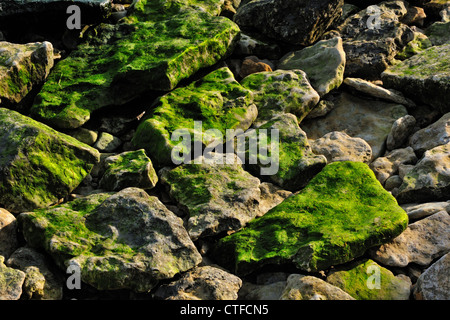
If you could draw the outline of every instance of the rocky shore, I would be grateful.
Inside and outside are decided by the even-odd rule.
[[[437,0],[385,1],[299,0],[73,0],[0,1],[0,300],[136,299],[145,300],[450,300],[450,1]],[[79,18],[79,28],[69,26]]]

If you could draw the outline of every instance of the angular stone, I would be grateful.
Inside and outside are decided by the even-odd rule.
[[[395,121],[389,134],[387,138],[386,144],[387,150],[393,150],[402,147],[407,138],[412,134],[414,130],[416,125],[416,121],[414,117],[410,115],[405,116],[400,118]]]
[[[15,217],[5,209],[0,208],[0,255],[7,259],[19,246],[17,225],[17,221]]]
[[[271,120],[274,116],[286,113],[291,113],[295,115],[300,123],[319,101],[320,97],[310,84],[304,71],[300,70],[277,70],[272,72],[267,72],[249,75],[240,82],[242,86],[252,91],[254,95],[254,102],[258,109],[258,116],[255,122],[256,127],[267,121]]]
[[[414,288],[414,292],[413,293],[416,300],[450,300],[450,282],[448,276],[450,272],[450,255],[448,253],[441,258],[429,267],[425,272],[420,275]]]
[[[25,273],[19,270],[8,267],[4,263],[4,257],[0,255],[0,300],[17,300],[21,297],[22,291],[22,285],[25,279]]]
[[[32,89],[43,82],[47,77],[54,63],[53,58],[53,46],[49,41],[24,44],[15,44],[4,41],[0,41],[0,102],[5,104],[12,105],[19,103]],[[4,11],[0,11],[0,15]]]
[[[432,46],[432,43],[428,37],[424,34],[420,32],[414,32],[414,36],[412,40],[398,53],[397,54],[395,58],[400,60],[404,60],[409,58],[414,55]]]
[[[247,172],[243,170],[240,164],[197,164],[193,163],[182,165],[169,171],[164,171],[161,176],[161,182],[168,187],[170,196],[177,202],[179,207],[188,213],[189,217],[187,224],[187,229],[191,238],[195,240],[201,237],[215,235],[227,231],[235,231],[240,229],[248,222],[260,214],[259,205],[261,192],[259,179],[252,176]]]
[[[155,297],[166,300],[236,300],[238,296],[238,292],[242,284],[242,280],[236,276],[216,267],[210,266],[201,266],[203,267],[198,267],[182,275],[180,279],[159,287],[155,293]]]
[[[0,171],[3,173],[0,178],[0,203],[8,210],[12,212],[21,212],[51,205],[67,195],[80,184],[90,171],[95,163],[99,161],[99,152],[71,137],[56,131],[45,125],[11,110],[0,108],[0,148],[2,152],[0,158]]]
[[[342,83],[344,79],[345,61],[346,61],[345,54],[342,44],[342,40],[339,36],[334,38],[320,41],[311,46],[301,50],[289,53],[280,59],[278,69],[288,70],[299,69],[306,73],[314,89],[318,92],[321,97],[334,89],[338,88]]]
[[[149,196],[144,190],[136,188],[126,188],[117,193],[97,193],[58,206],[20,214],[19,219],[27,243],[32,247],[44,249],[64,271],[69,265],[81,270],[81,280],[100,290],[129,289],[139,292],[148,292],[161,280],[172,278],[177,274],[191,269],[201,262],[201,257],[183,226],[182,220],[169,210],[155,197]]]
[[[342,289],[353,297],[358,300],[409,300],[412,284],[410,279],[405,276],[395,276],[392,272],[369,259],[368,260],[355,263],[348,269],[332,271],[327,277],[327,282]]]
[[[410,146],[417,152],[422,153],[428,150],[438,146],[443,145],[450,143],[450,112],[443,115],[439,120],[428,126],[418,131],[412,135],[409,141]]]
[[[372,158],[374,159],[384,154],[385,142],[394,122],[408,113],[406,109],[403,105],[370,100],[364,100],[346,93],[342,93],[335,102],[335,106],[326,116],[302,123],[302,128],[310,139],[318,139],[330,132],[335,131],[343,132],[354,138],[362,138],[372,147]]]
[[[133,146],[145,149],[148,155],[157,166],[173,165],[172,152],[183,146],[186,150],[182,159],[174,159],[179,163],[191,160],[193,155],[191,141],[184,141],[186,135],[196,144],[201,144],[208,146],[225,143],[224,139],[227,130],[247,130],[255,119],[258,112],[256,108],[252,103],[252,93],[237,82],[229,69],[225,67],[216,70],[187,86],[178,88],[158,99],[152,113],[140,123],[132,140]],[[183,142],[179,142],[180,136],[172,138],[177,133],[183,136]],[[202,121],[197,127],[195,121]]]
[[[399,203],[423,202],[447,200],[450,192],[450,143],[448,144],[436,147],[425,152],[423,156],[412,170],[407,173],[396,197]]]
[[[448,22],[436,22],[434,23],[425,30],[425,35],[427,35],[431,42],[433,46],[440,45],[450,42],[450,21],[446,21]]]
[[[387,154],[383,157],[378,158],[370,164],[370,167],[374,172],[377,178],[382,185],[390,176],[397,174],[399,170],[399,166],[402,164],[414,164],[417,162],[417,158],[414,152],[410,146],[406,148],[393,150]]]
[[[405,210],[408,215],[410,221],[420,219],[441,211],[445,211],[450,214],[450,200],[445,202],[435,202],[419,204],[415,203],[400,205]]]
[[[384,244],[379,247],[369,250],[371,258],[385,265],[389,266],[404,267],[411,263],[415,263],[422,266],[427,266],[435,259],[440,257],[445,254],[450,250],[450,218],[448,212],[442,211],[409,225],[407,229],[401,234],[390,242]]]
[[[323,155],[327,158],[327,162],[329,163],[337,161],[352,161],[368,163],[372,160],[372,150],[369,144],[361,138],[353,138],[343,132],[334,131],[325,135],[321,138],[313,141],[311,144],[312,152]]]
[[[105,172],[99,183],[100,188],[109,191],[117,191],[129,187],[135,187],[145,189],[151,189],[157,184],[158,178],[151,161],[146,155],[144,150],[142,149],[135,151],[131,151],[112,156],[106,158],[104,163],[105,167]]]
[[[319,278],[311,276],[306,276],[299,274],[291,274],[287,280],[287,284],[281,296],[280,300],[355,300],[354,298],[341,289],[330,284]]]
[[[326,30],[342,13],[343,0],[320,0],[313,3],[303,0],[287,0],[283,1],[269,0],[254,0],[241,5],[238,9],[234,17],[234,21],[244,30],[249,29],[258,31],[262,34],[271,38],[293,44],[307,46],[317,41]]]
[[[328,165],[310,181],[308,185],[297,194],[287,199],[264,215],[252,221],[243,229],[219,240],[211,255],[220,264],[238,274],[249,274],[265,265],[280,264],[291,262],[299,269],[310,271],[319,271],[338,264],[347,262],[362,255],[369,248],[390,241],[407,228],[407,216],[390,194],[384,190],[366,164],[354,162],[336,162]]]
[[[23,289],[23,294],[27,299],[38,300],[59,300],[63,298],[63,278],[53,272],[49,263],[44,255],[31,248],[25,247],[21,247],[13,253],[6,263],[10,267],[18,269],[26,273]]]
[[[439,46],[433,46],[418,53],[410,58],[396,64],[383,72],[381,76],[385,87],[398,90],[402,92],[411,99],[437,108],[440,112],[445,113],[450,111],[450,105],[446,99],[450,94],[450,70],[449,66],[450,48],[450,43]]]
[[[112,135],[106,132],[101,132],[98,137],[98,138],[93,146],[95,148],[101,152],[104,153],[112,152],[116,150],[122,143],[122,142],[119,138]]]
[[[165,91],[172,90],[181,80],[189,77],[201,68],[213,65],[226,56],[239,32],[238,26],[225,17],[215,17],[208,13],[207,9],[216,12],[217,2],[179,0],[149,1],[142,0],[136,2],[131,13],[117,25],[101,24],[86,36],[87,40],[81,44],[54,68],[36,99],[31,110],[32,115],[51,125],[61,128],[77,128],[89,120],[91,112],[109,106],[123,104],[150,90]]]

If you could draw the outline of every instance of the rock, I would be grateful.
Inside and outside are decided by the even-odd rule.
[[[281,300],[356,300],[341,289],[330,284],[316,277],[310,276],[306,276],[299,274],[291,274],[287,280],[287,284],[281,296]]]
[[[262,285],[254,284],[248,282],[243,285],[239,293],[239,300],[279,300],[286,286],[286,280],[280,281]]]
[[[246,275],[266,265],[292,263],[299,269],[309,271],[323,270],[331,266],[347,262],[362,255],[369,248],[390,241],[407,228],[407,216],[390,194],[384,190],[366,164],[355,162],[336,162],[328,165],[310,181],[308,185],[294,196],[288,198],[261,217],[249,222],[245,228],[219,240],[212,252],[212,256],[218,263],[239,275]]]
[[[409,263],[414,263],[423,266],[429,265],[434,259],[438,258],[447,253],[450,249],[450,218],[447,212],[441,211],[409,225],[407,229],[401,234],[390,242],[384,244],[379,247],[369,250],[371,258],[387,266],[406,267]]]
[[[450,200],[445,202],[435,202],[419,204],[415,203],[400,205],[405,210],[408,215],[410,221],[415,220],[421,219],[428,216],[441,211],[445,211],[450,214]]]
[[[398,173],[399,167],[402,164],[415,164],[418,160],[412,148],[408,147],[406,148],[393,150],[388,153],[384,157],[380,157],[373,161],[370,165],[370,167],[374,172],[377,178],[382,185],[389,177]]]
[[[97,141],[98,136],[98,132],[94,131],[84,128],[78,128],[70,133],[71,136],[75,138],[81,142],[91,146]]]
[[[341,9],[343,5],[344,1],[340,0],[322,0],[312,3],[302,0],[286,0],[282,1],[268,0],[255,0],[244,4],[239,7],[234,17],[234,20],[242,30],[256,30],[265,36],[292,44],[307,46],[312,44],[318,40],[326,30],[342,13]]]
[[[32,119],[11,110],[0,108],[0,148],[3,154],[0,158],[0,170],[3,174],[0,178],[0,204],[6,209],[14,213],[49,206],[67,195],[78,186],[90,171],[95,163],[99,161],[99,152],[71,137],[56,131]]]
[[[259,179],[252,176],[247,172],[243,170],[240,164],[193,164],[184,164],[161,174],[161,182],[168,187],[170,196],[174,199],[178,206],[188,214],[187,229],[190,236],[193,240],[207,236],[216,235],[223,232],[239,230],[247,223],[260,214],[259,205],[261,192]]]
[[[360,138],[353,138],[343,132],[334,131],[327,134],[311,143],[311,148],[314,153],[323,155],[327,158],[327,162],[329,163],[337,161],[352,161],[369,163],[372,158],[372,151],[370,146],[367,142]]]
[[[167,300],[236,300],[238,296],[238,292],[242,284],[242,280],[236,276],[216,267],[210,266],[201,266],[183,274],[180,279],[165,285],[162,285],[155,293],[155,298]]]
[[[266,182],[262,182],[259,186],[261,193],[259,205],[260,214],[262,215],[285,200],[288,197],[293,195],[291,191],[284,190],[271,183]]]
[[[4,257],[0,255],[0,300],[19,300],[22,293],[22,285],[25,279],[25,273],[19,270],[7,267],[4,263]]]
[[[25,239],[30,247],[43,249],[52,257],[58,266],[64,270],[70,266],[81,271],[81,280],[99,290],[130,289],[136,292],[148,292],[161,280],[170,279],[179,273],[189,270],[201,262],[201,257],[183,226],[182,220],[169,210],[155,197],[150,196],[141,189],[135,188],[126,188],[117,193],[96,193],[58,206],[20,214],[18,219],[23,231]]]
[[[151,189],[157,184],[158,178],[151,161],[146,155],[144,149],[134,151],[124,152],[120,154],[112,156],[106,158],[104,163],[105,167],[105,172],[99,183],[100,188],[109,191],[117,191],[129,187],[135,187],[145,189]]]
[[[174,160],[184,163],[192,159],[191,139],[197,144],[203,143],[206,147],[225,143],[224,138],[227,130],[247,130],[255,119],[258,112],[256,106],[252,104],[253,99],[251,91],[245,88],[238,83],[229,69],[225,67],[214,71],[185,87],[178,88],[158,99],[151,114],[140,123],[132,140],[133,145],[138,149],[143,148],[156,166],[161,167],[174,164]],[[174,159],[173,152],[179,149],[181,145],[186,149],[182,159]],[[177,133],[182,135],[183,141],[179,143],[180,137]],[[198,127],[195,121],[201,121]],[[189,137],[189,141],[185,141],[185,136]]]
[[[392,272],[369,259],[367,259],[356,263],[353,263],[350,268],[341,269],[331,272],[327,277],[327,282],[341,289],[349,294],[357,300],[409,300],[412,282],[407,276],[400,275],[395,277]]]
[[[305,118],[305,120],[313,119],[316,118],[324,116],[332,110],[335,106],[334,102],[329,100],[320,100],[319,102],[314,108]]]
[[[399,21],[408,11],[403,1],[386,1],[376,5],[370,6],[346,19],[337,29],[343,40],[343,45],[346,56],[346,60],[345,77],[357,77],[367,79],[377,79],[381,73],[385,70],[398,52],[401,51],[406,44],[413,39],[413,32],[407,25],[403,24]]]
[[[437,261],[430,266],[424,273],[422,273],[418,279],[413,292],[415,300],[450,300],[450,284],[448,275],[450,271],[450,254],[447,253]]]
[[[260,59],[256,59],[246,58],[243,62],[241,67],[240,70],[240,76],[243,78],[251,74],[261,72],[267,72],[272,71],[272,68],[267,64],[261,61],[257,61]]]
[[[408,107],[413,107],[415,106],[414,102],[410,100],[405,98],[402,93],[397,91],[393,90],[386,89],[371,82],[362,79],[356,78],[345,78],[344,84],[354,89],[359,92],[366,94],[373,97],[381,99],[387,101],[396,103],[401,104]]]
[[[401,20],[402,23],[409,25],[414,25],[423,26],[424,22],[424,19],[427,17],[423,8],[414,6],[412,6],[407,9],[407,13]]]
[[[432,46],[432,43],[428,37],[424,34],[420,32],[414,32],[414,35],[413,40],[411,40],[400,52],[399,51],[395,57],[396,59],[403,60],[407,59],[420,52]]]
[[[450,72],[448,66],[450,54],[450,43],[439,46],[433,46],[418,53],[410,58],[400,62],[383,72],[381,76],[384,84],[387,88],[392,88],[402,92],[411,99],[437,108],[440,112],[445,113],[450,111],[450,105],[446,99],[450,94]]]
[[[362,138],[372,147],[372,158],[374,159],[384,154],[385,142],[394,122],[399,118],[405,116],[407,112],[404,106],[397,104],[368,100],[364,100],[352,95],[343,92],[334,103],[334,108],[322,118],[317,118],[306,122],[302,122],[302,128],[310,139],[318,139],[330,132],[335,131],[343,132],[354,138]]]
[[[425,30],[425,34],[429,39],[434,46],[442,45],[447,43],[450,42],[450,38],[449,34],[450,30],[450,21],[446,21],[448,22],[436,22],[434,23]]]
[[[310,112],[319,101],[320,97],[309,82],[306,74],[300,70],[275,70],[277,71],[253,74],[244,78],[241,82],[242,86],[252,91],[254,95],[254,102],[258,109],[258,116],[255,122],[255,126],[259,126],[265,122],[270,120],[275,116],[287,113],[291,113],[296,115],[299,122]]]
[[[416,125],[416,121],[414,117],[410,115],[405,116],[400,118],[396,120],[392,126],[390,133],[388,135],[386,143],[387,150],[392,150],[397,149],[402,147],[407,139],[414,131]]]
[[[288,70],[299,69],[305,72],[313,87],[319,94],[322,97],[332,90],[337,88],[342,84],[343,80],[346,59],[344,50],[342,44],[342,40],[339,36],[334,38],[320,41],[311,46],[298,51],[289,53],[280,59],[278,69]]]
[[[449,163],[450,159],[450,144],[439,146],[425,152],[423,156],[416,165],[404,178],[403,183],[399,188],[397,199],[399,203],[423,202],[448,200],[448,195],[450,191],[450,167]]]
[[[59,128],[77,128],[89,120],[91,113],[104,107],[121,105],[148,91],[169,91],[175,88],[180,81],[189,77],[202,68],[212,66],[229,54],[239,32],[237,25],[227,18],[212,16],[220,13],[220,2],[213,2],[178,0],[150,1],[139,0],[134,2],[133,9],[116,25],[102,23],[84,35],[86,40],[81,44],[66,58],[56,65],[33,104],[31,115]]]
[[[98,138],[93,146],[95,148],[101,152],[106,153],[115,151],[122,143],[122,142],[119,138],[112,135],[106,132],[101,132],[98,137]]]
[[[0,208],[0,256],[3,256],[6,260],[19,246],[17,230],[17,222],[15,217],[5,209]]]
[[[53,51],[53,47],[51,43],[46,41],[26,44],[15,44],[4,41],[0,41],[0,102],[3,104],[13,105],[18,103],[35,87],[41,84],[47,77],[54,63]]]
[[[240,38],[236,44],[236,47],[232,55],[243,56],[258,56],[263,57],[269,59],[279,59],[281,55],[281,51],[280,47],[276,44],[262,41],[254,38],[247,34],[241,33]]]
[[[265,180],[267,180],[289,191],[297,191],[306,185],[310,179],[316,175],[326,164],[326,158],[322,155],[315,155],[312,151],[305,133],[299,126],[297,119],[293,114],[287,113],[275,117],[261,126],[257,129],[246,133],[248,143],[246,145],[246,168],[253,174]],[[255,158],[253,154],[256,149],[256,144],[259,151]],[[256,137],[259,137],[255,144],[249,142]]]
[[[7,261],[6,264],[10,267],[23,271],[26,275],[23,287],[23,295],[26,299],[39,300],[61,300],[63,297],[63,279],[54,273],[51,268],[44,255],[31,248],[25,247],[21,247],[15,251]]]
[[[443,145],[450,143],[450,112],[443,115],[439,120],[428,126],[418,131],[412,135],[409,141],[410,146],[417,152],[421,154],[428,150],[438,146]]]
[[[393,175],[386,179],[386,180],[384,184],[384,188],[389,191],[393,191],[394,189],[399,187],[402,184],[403,180],[399,175]]]

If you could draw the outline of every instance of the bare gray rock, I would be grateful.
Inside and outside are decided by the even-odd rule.
[[[442,257],[434,263],[423,273],[419,277],[413,291],[414,298],[417,300],[450,300],[450,254],[448,253]]]
[[[418,131],[413,135],[411,136],[409,144],[416,151],[422,153],[428,150],[438,146],[446,144],[450,142],[450,112],[443,115],[439,120],[428,126]]]
[[[378,158],[371,163],[370,167],[374,172],[377,178],[383,185],[389,177],[398,173],[399,166],[402,164],[414,164],[417,162],[417,158],[411,146],[406,148],[393,150],[389,152],[386,156]]]
[[[386,145],[388,150],[393,150],[402,147],[407,139],[413,132],[415,128],[416,124],[416,120],[413,116],[409,115],[404,115],[406,116],[400,118],[395,121],[387,138]]]

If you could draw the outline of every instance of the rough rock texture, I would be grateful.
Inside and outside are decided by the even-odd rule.
[[[450,254],[448,253],[431,265],[425,272],[420,275],[414,288],[413,294],[415,299],[420,300],[450,300],[450,282],[448,276],[450,272]]]
[[[359,262],[355,265],[354,264],[348,269],[333,271],[327,276],[327,282],[342,289],[353,297],[358,300],[409,300],[411,289],[411,280],[406,276],[395,276],[392,272],[369,259],[365,261]]]
[[[384,85],[388,88],[392,88],[402,92],[411,99],[433,106],[443,113],[450,111],[450,105],[447,98],[450,94],[450,61],[450,43],[439,46],[434,46],[420,52],[408,59],[396,64],[385,71],[381,75]]]
[[[280,300],[353,300],[355,299],[341,289],[330,284],[316,277],[310,276],[306,276],[299,274],[291,274],[287,280],[287,284],[281,296]]]
[[[416,120],[412,115],[407,115],[400,118],[395,121],[387,138],[386,143],[387,150],[393,150],[402,147],[407,139],[414,131],[416,124]]]
[[[288,70],[299,69],[306,73],[314,89],[318,92],[321,97],[334,89],[338,88],[342,83],[344,79],[345,61],[346,61],[345,54],[342,44],[342,40],[339,36],[334,38],[320,41],[311,46],[301,50],[289,53],[280,59],[278,69]]]
[[[26,275],[23,287],[23,297],[27,299],[38,300],[60,300],[63,296],[63,279],[57,274],[53,272],[52,268],[44,255],[31,248],[26,247],[18,248],[5,263],[10,267],[15,268],[25,272]]]
[[[99,155],[98,151],[69,136],[58,132],[32,119],[11,110],[0,108],[0,147],[2,151],[0,155],[0,171],[2,175],[0,179],[0,203],[3,207],[12,212],[20,212],[44,207],[55,203],[75,189],[90,171],[95,163],[99,162]]]
[[[180,279],[172,282],[157,289],[154,296],[160,299],[171,300],[236,300],[238,297],[238,292],[242,284],[242,280],[236,276],[216,267],[210,266],[195,267],[192,271],[184,273]]]
[[[436,147],[425,152],[423,156],[411,171],[408,172],[404,178],[403,183],[399,188],[397,196],[397,200],[401,203],[422,202],[448,200],[448,195],[450,192],[450,143],[448,144]]]
[[[415,263],[419,265],[426,266],[430,264],[434,259],[438,258],[447,253],[450,249],[450,218],[448,212],[442,211],[409,225],[407,229],[401,234],[390,242],[389,242],[369,251],[373,259],[385,265],[390,266],[404,267],[411,263]]]
[[[22,285],[25,279],[25,273],[19,270],[13,268],[7,267],[4,263],[4,257],[0,255],[0,300],[18,300],[22,293]]]
[[[53,45],[49,42],[40,42],[24,44],[15,44],[4,41],[0,41],[0,102],[11,105],[19,103],[31,90],[35,86],[40,84],[45,80],[54,64],[53,57]],[[0,14],[5,11],[0,10]]]
[[[428,126],[418,131],[412,135],[409,141],[410,146],[417,152],[422,153],[428,150],[438,146],[443,145],[450,143],[450,113],[445,113],[439,120]]]
[[[310,271],[322,270],[331,266],[349,261],[361,255],[369,248],[386,242],[398,236],[407,226],[407,215],[397,204],[394,198],[384,190],[366,164],[354,162],[336,162],[328,165],[317,175],[313,178],[307,186],[294,196],[288,198],[263,216],[252,221],[242,230],[221,239],[212,253],[214,258],[222,265],[239,274],[248,274],[265,265],[292,262],[300,269]]]
[[[392,150],[383,157],[379,157],[370,164],[370,167],[374,172],[378,180],[383,184],[389,177],[394,175],[398,173],[400,165],[410,164],[414,164],[417,162],[417,158],[412,148],[410,147],[406,147],[408,148]]]
[[[152,289],[160,280],[173,278],[176,274],[193,268],[201,262],[201,257],[184,228],[181,219],[171,212],[155,197],[150,196],[141,189],[135,188],[127,188],[117,193],[98,193],[54,207],[21,214],[19,218],[26,241],[30,246],[43,249],[52,256],[58,266],[64,269],[69,266],[81,269],[81,280],[100,290],[119,289],[131,289],[137,292],[146,292]]]
[[[90,119],[91,112],[112,105],[120,105],[150,90],[168,91],[174,89],[180,80],[187,78],[203,67],[211,66],[227,55],[229,49],[239,32],[238,26],[225,17],[216,17],[207,12],[213,11],[217,15],[217,3],[182,0],[178,1],[173,0],[155,1],[140,0],[136,2],[133,12],[116,25],[102,23],[89,34],[86,41],[81,44],[53,69],[37,98],[31,110],[32,114],[43,121],[60,128],[78,128]]]
[[[117,191],[129,187],[135,187],[145,189],[151,189],[157,184],[158,178],[151,161],[146,155],[144,150],[140,148],[140,150],[125,152],[113,156],[107,157],[104,161],[105,171],[99,183],[101,188],[110,191]]]
[[[425,30],[425,33],[428,37],[433,45],[441,45],[450,42],[450,38],[449,34],[450,30],[450,21],[446,21],[448,22],[436,22],[434,23]]]
[[[148,117],[144,119],[137,129],[132,141],[134,146],[145,149],[148,155],[157,166],[173,165],[172,151],[175,147],[179,148],[181,144],[186,150],[181,159],[176,159],[183,163],[191,159],[192,154],[190,141],[179,142],[179,136],[172,139],[174,132],[179,128],[177,132],[198,143],[202,143],[207,146],[215,143],[216,138],[219,144],[226,143],[220,138],[225,138],[227,129],[244,130],[248,129],[257,116],[257,109],[252,103],[252,93],[237,82],[228,68],[220,68],[185,87],[178,88],[158,99],[156,106]],[[202,121],[201,128],[196,128],[195,121]],[[214,128],[214,131],[207,131]]]
[[[405,210],[408,215],[410,221],[420,219],[441,211],[445,211],[450,214],[450,200],[445,202],[435,202],[419,204],[415,203],[400,205]]]
[[[372,150],[369,144],[361,138],[353,138],[343,132],[333,131],[316,140],[311,143],[311,148],[314,153],[323,155],[327,158],[327,162],[329,163],[337,161],[352,161],[368,163],[372,160]]]
[[[326,30],[334,21],[340,17],[344,0],[320,0],[312,2],[303,0],[287,0],[283,1],[269,0],[254,0],[241,5],[238,9],[234,17],[234,21],[244,30],[256,30],[266,36],[289,43],[307,46],[312,44],[319,39]]]
[[[0,208],[0,255],[6,259],[18,248],[19,244],[18,238],[17,221],[15,217],[11,213],[4,209]]]
[[[267,72],[255,74],[248,76],[241,81],[242,86],[252,91],[254,95],[254,102],[258,109],[258,116],[255,122],[256,126],[260,125],[265,122],[271,120],[274,116],[286,113],[291,113],[295,115],[300,123],[319,101],[320,97],[310,84],[307,76],[303,70],[277,70],[272,72]]]
[[[302,128],[310,139],[318,139],[330,132],[335,131],[340,131],[345,133],[354,138],[362,138],[371,146],[373,160],[384,153],[385,142],[394,122],[408,113],[403,105],[369,100],[364,100],[346,93],[344,93],[336,99],[334,108],[323,117],[302,123]]]

